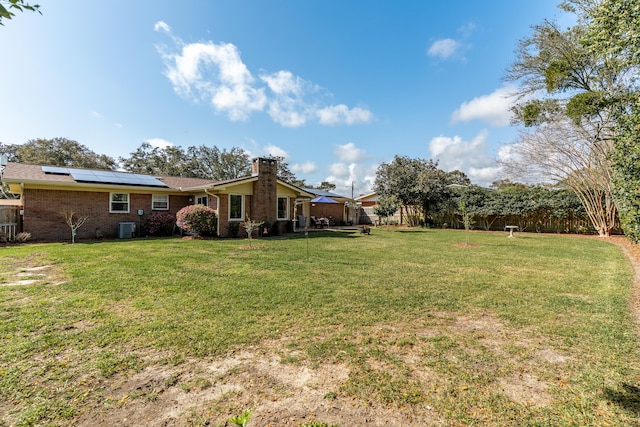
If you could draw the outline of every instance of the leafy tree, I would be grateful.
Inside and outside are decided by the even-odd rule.
[[[394,194],[389,196],[380,196],[378,197],[376,206],[373,209],[374,214],[378,215],[379,217],[384,218],[384,222],[387,226],[387,231],[389,228],[389,217],[395,214],[400,207],[400,204]]]
[[[192,169],[191,174],[196,177],[222,181],[225,180],[234,179],[250,175],[251,171],[251,165],[249,155],[244,149],[233,147],[228,151],[225,149],[220,150],[217,146],[209,147],[203,145],[198,147],[188,147],[187,152],[188,158],[192,159]]]
[[[101,154],[97,154],[85,146],[75,141],[60,137],[51,139],[33,139],[24,144],[6,145],[5,149],[10,161],[20,163],[34,164],[65,167],[72,167],[113,170],[116,166],[115,160],[108,156]]]
[[[294,182],[298,180],[295,175],[290,169],[288,163],[283,156],[270,156],[269,158],[277,161],[277,178],[284,182],[292,184]]]
[[[11,20],[15,15],[14,11],[22,12],[26,10],[42,14],[39,9],[41,5],[35,4],[31,4],[27,3],[23,0],[0,0],[0,25],[4,25],[3,20]]]
[[[437,167],[438,163],[431,160],[424,163],[424,169],[418,174],[418,181],[420,192],[420,201],[426,221],[428,216],[433,222],[434,215],[446,207],[447,202],[451,197],[449,175]]]
[[[468,214],[473,218],[478,218],[481,223],[480,225],[486,230],[489,230],[497,218],[497,211],[493,196],[495,192],[476,185],[469,185],[454,190],[455,200],[458,204],[463,203]]]
[[[374,191],[381,197],[386,197],[395,196],[406,216],[408,225],[413,226],[418,225],[421,215],[421,190],[418,181],[418,175],[424,168],[425,161],[421,159],[412,159],[407,156],[400,156],[396,155],[392,161],[388,163],[382,163],[378,167],[374,184]]]
[[[605,55],[609,58],[617,60],[621,66],[637,66],[640,62],[640,3],[636,0],[603,0],[590,12],[592,19],[589,25],[584,44],[593,51]]]
[[[336,189],[336,185],[327,181],[322,181],[316,188],[330,192]]]
[[[615,111],[616,127],[614,151],[611,157],[613,162],[613,180],[614,194],[619,213],[620,224],[626,235],[633,242],[640,243],[640,207],[638,202],[640,182],[640,105],[637,86],[632,86],[627,97],[629,104],[623,104]],[[637,77],[640,64],[640,3],[635,0],[603,0],[594,10],[584,42],[593,54],[603,54],[611,66],[631,70]],[[631,79],[629,83],[637,83],[637,79]]]
[[[446,173],[446,178],[448,185],[457,185],[464,186],[471,185],[471,181],[467,175],[463,172],[459,170],[455,170]]]
[[[314,187],[309,186],[304,179],[296,179],[289,183],[289,184],[293,185],[299,188],[312,188]]]
[[[119,160],[123,168],[129,172],[152,175],[179,176],[193,177],[192,167],[189,159],[181,147],[173,146],[169,146],[164,148],[154,147],[150,144],[145,142],[133,152],[130,153],[130,157],[126,158],[120,157]]]
[[[250,175],[251,168],[249,156],[243,149],[234,147],[228,151],[225,149],[221,150],[215,146],[211,147],[203,146],[190,146],[185,150],[179,146],[169,146],[164,148],[154,147],[145,142],[126,158],[120,157],[120,162],[125,170],[136,173],[156,175],[194,177],[222,181]]]
[[[619,119],[619,132],[615,142],[616,149],[613,155],[614,167],[613,181],[615,189],[616,202],[618,206],[621,226],[629,240],[636,243],[640,243],[640,105],[637,105],[632,113]]]
[[[532,35],[520,41],[516,54],[516,59],[506,76],[507,80],[520,83],[520,101],[514,109],[516,121],[531,129],[522,133],[514,148],[515,156],[504,165],[516,176],[538,176],[551,177],[557,182],[564,181],[580,198],[595,228],[601,236],[609,236],[615,225],[616,207],[613,201],[612,168],[610,158],[614,149],[615,125],[615,113],[627,103],[633,83],[633,70],[586,46],[583,42],[588,33],[588,24],[597,4],[591,0],[567,0],[560,6],[577,14],[578,24],[566,30],[561,30],[556,23],[547,21],[534,27]]]
[[[438,163],[432,160],[412,159],[406,156],[395,156],[391,163],[383,163],[378,167],[374,184],[374,190],[380,196],[386,197],[394,195],[405,212],[408,225],[413,226],[418,225],[420,221],[436,213],[450,196],[450,192],[448,186],[450,182],[446,173],[437,167]]]

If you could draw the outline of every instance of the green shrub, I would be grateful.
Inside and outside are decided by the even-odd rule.
[[[165,235],[170,235],[173,229],[174,223],[176,219],[173,215],[166,213],[157,212],[153,212],[145,217],[143,222],[143,226],[144,232],[148,235],[156,236]]]
[[[206,206],[200,204],[183,207],[176,215],[176,222],[179,227],[185,231],[197,235],[207,236],[208,235],[215,235],[217,224],[217,218],[214,210]]]

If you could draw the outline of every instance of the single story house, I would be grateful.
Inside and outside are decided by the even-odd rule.
[[[182,208],[191,204],[204,204],[215,210],[218,217],[218,236],[225,237],[230,235],[230,224],[243,222],[247,216],[256,221],[265,221],[278,227],[278,231],[283,232],[292,229],[297,214],[309,215],[311,193],[277,179],[277,160],[256,157],[252,162],[252,175],[222,182],[203,179],[133,174],[122,172],[8,163],[4,171],[1,182],[8,184],[11,192],[20,196],[21,231],[30,232],[32,240],[49,241],[63,241],[69,239],[70,231],[64,219],[64,213],[74,212],[78,216],[85,216],[89,218],[83,227],[77,230],[77,238],[93,239],[98,234],[107,237],[130,237],[133,229],[139,230],[145,216],[153,212],[162,212],[174,215]]]

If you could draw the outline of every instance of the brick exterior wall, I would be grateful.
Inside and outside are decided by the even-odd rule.
[[[155,212],[161,212],[175,215],[178,210],[189,204],[190,195],[169,195],[169,211],[151,211],[152,194],[145,194],[129,193],[130,201],[130,213],[110,213],[110,192],[72,191],[25,189],[23,196],[24,209],[23,230],[32,234],[32,240],[41,241],[65,241],[71,239],[71,231],[64,219],[63,212],[75,211],[75,216],[89,216],[88,220],[82,227],[78,229],[76,239],[95,239],[98,228],[105,238],[113,238],[118,237],[119,222],[134,222],[139,231],[144,216],[140,218],[136,212],[140,209],[144,210],[144,215]]]
[[[310,210],[310,216],[314,216],[317,218],[323,217],[330,218],[337,224],[344,220],[344,203],[312,203]]]
[[[256,158],[252,162],[252,174],[258,175],[258,179],[254,184],[253,196],[251,199],[249,214],[252,220],[259,221],[268,221],[270,224],[276,220],[277,198],[277,161],[272,159]]]

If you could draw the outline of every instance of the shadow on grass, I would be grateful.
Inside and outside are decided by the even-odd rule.
[[[640,416],[640,387],[631,384],[623,383],[621,386],[621,390],[614,390],[607,387],[604,392],[607,399],[613,403],[628,411],[636,417]]]

